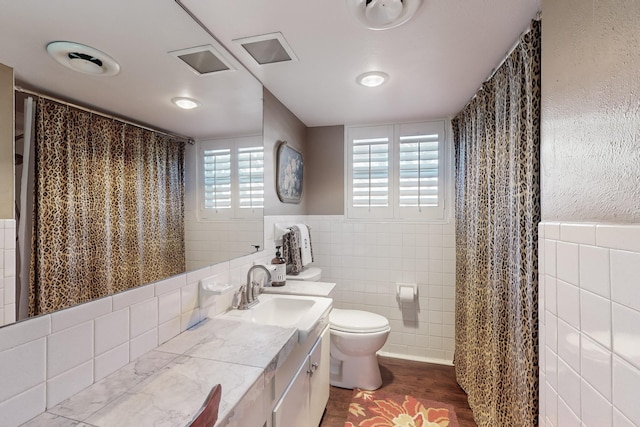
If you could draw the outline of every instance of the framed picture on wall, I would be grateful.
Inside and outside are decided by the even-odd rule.
[[[286,203],[292,203],[299,204],[302,198],[303,180],[303,171],[304,167],[302,154],[298,151],[288,145],[286,141],[281,141],[278,146],[277,152],[276,179],[276,188],[278,196],[281,202]]]

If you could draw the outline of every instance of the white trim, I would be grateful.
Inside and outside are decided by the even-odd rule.
[[[397,353],[386,352],[384,351],[380,351],[377,353],[379,356],[405,360],[416,361],[421,362],[430,363],[449,366],[454,366],[453,362],[449,360],[436,358],[417,356]]]

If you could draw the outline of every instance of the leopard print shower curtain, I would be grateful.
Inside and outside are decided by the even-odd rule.
[[[35,148],[36,152],[32,250],[29,291],[29,312],[31,316],[50,312],[174,275],[185,271],[184,222],[184,144],[167,136],[46,99],[37,98]]]
[[[535,20],[526,34],[522,35],[516,48],[470,103],[452,122],[456,155],[456,332],[455,365],[457,380],[466,393],[478,426],[536,426],[538,414],[538,334],[537,225],[540,220],[540,101],[541,51],[540,22]]]

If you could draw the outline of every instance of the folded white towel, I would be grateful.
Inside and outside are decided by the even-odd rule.
[[[311,244],[308,225],[304,224],[296,224],[300,231],[300,242],[301,262],[303,267],[309,264],[313,261],[312,255]]]

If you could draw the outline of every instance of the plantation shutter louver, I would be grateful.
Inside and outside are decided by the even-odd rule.
[[[400,136],[399,157],[399,207],[418,207],[439,206],[439,134],[431,134],[430,135]]]
[[[264,202],[264,150],[262,146],[257,147],[238,148],[238,177],[239,209],[248,209],[263,208]]]
[[[352,206],[357,207],[385,207],[389,206],[389,138],[385,137],[381,138],[353,139],[352,182]]]
[[[211,150],[204,150],[204,205],[205,209],[231,209],[231,153],[230,149],[213,149]]]

